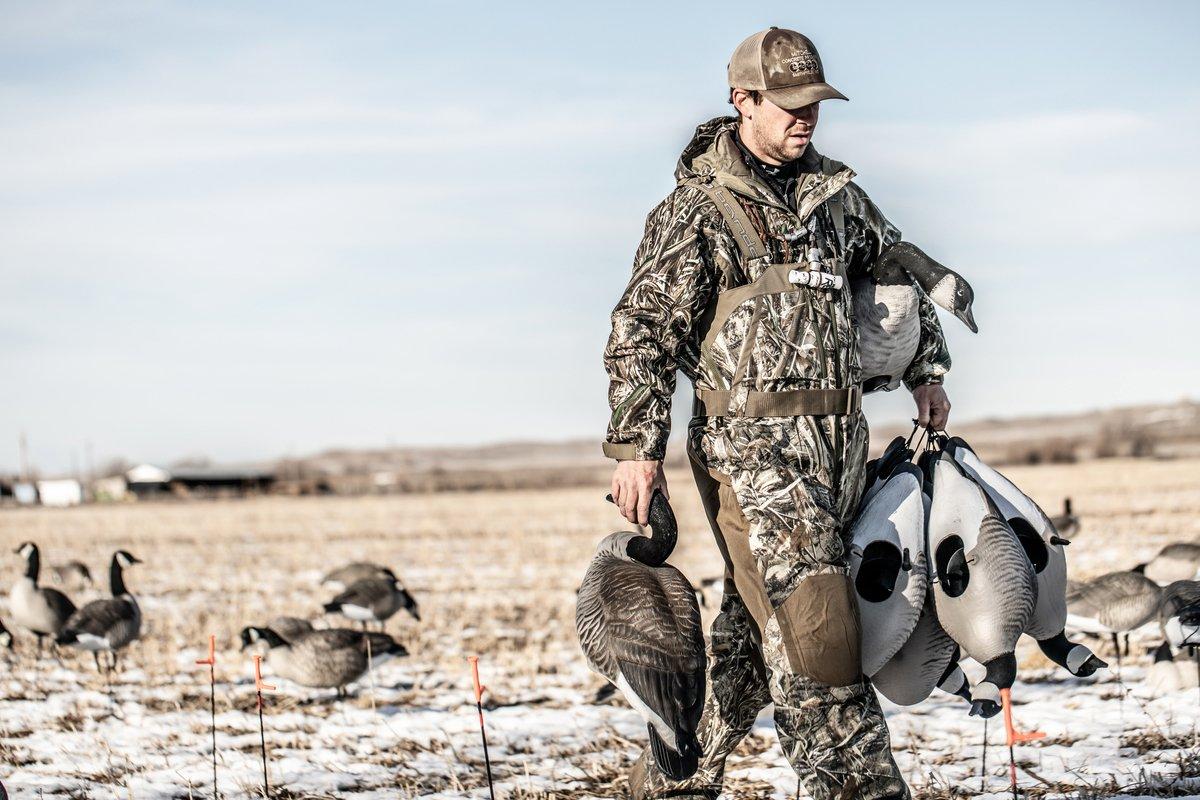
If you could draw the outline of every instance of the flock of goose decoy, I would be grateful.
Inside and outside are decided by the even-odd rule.
[[[1169,544],[1151,562],[1084,582],[1067,581],[1065,548],[1081,526],[1067,498],[1062,515],[1050,517],[1009,479],[982,461],[964,440],[929,431],[929,437],[918,459],[910,437],[897,437],[867,468],[866,489],[850,533],[850,569],[862,622],[863,673],[892,703],[907,706],[922,702],[937,689],[966,699],[971,714],[989,718],[1006,706],[1017,673],[1016,646],[1021,635],[1031,636],[1048,659],[1077,677],[1087,677],[1109,665],[1067,634],[1112,639],[1120,666],[1119,635],[1137,631],[1162,634],[1146,681],[1159,690],[1196,686],[1200,670],[1200,544]],[[629,532],[614,533],[601,540],[578,594],[576,622],[581,645],[589,666],[612,684],[646,720],[653,755],[661,771],[677,781],[694,773],[700,751],[696,733],[705,691],[706,653],[695,588],[679,570],[666,563],[677,538],[675,519],[663,495],[655,493],[650,506],[651,537]],[[984,677],[972,685],[959,663],[966,656],[984,667]],[[1196,670],[1174,662],[1174,650],[1187,647],[1198,658]]]
[[[408,655],[405,646],[383,631],[388,620],[402,609],[420,621],[417,602],[390,568],[377,564],[356,561],[324,575],[321,583],[337,594],[322,609],[358,623],[361,628],[316,628],[310,620],[287,616],[277,617],[264,626],[247,626],[239,634],[243,651],[260,644],[266,648],[266,663],[278,676],[309,688],[335,689],[338,697],[344,697],[347,685],[361,678],[372,667],[391,657]],[[48,637],[52,648],[65,646],[92,653],[98,670],[110,682],[112,673],[118,669],[121,651],[142,635],[142,613],[136,598],[125,585],[124,571],[141,561],[124,549],[114,552],[109,568],[110,596],[90,601],[80,608],[59,588],[40,585],[41,553],[35,542],[24,542],[15,552],[25,559],[25,572],[12,586],[9,596],[9,618],[16,628],[36,636],[38,658],[42,656]],[[87,566],[74,561],[51,568],[50,573],[58,584],[80,590],[92,582]],[[0,621],[0,647],[13,649],[13,636]]]

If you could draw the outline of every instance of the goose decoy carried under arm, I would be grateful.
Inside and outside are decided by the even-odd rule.
[[[1067,571],[1065,548],[1070,542],[1058,534],[1049,518],[1037,504],[1001,473],[985,463],[963,439],[955,437],[946,440],[945,449],[972,480],[983,489],[1012,529],[1026,554],[1037,578],[1036,605],[1026,633],[1035,639],[1046,656],[1076,676],[1086,677],[1107,666],[1084,645],[1072,642],[1065,636]]]
[[[987,494],[971,480],[948,452],[930,452],[923,461],[928,475],[932,474],[933,488],[929,522],[929,551],[933,566],[931,580],[939,622],[966,654],[986,667],[986,676],[971,691],[977,711],[991,711],[1000,704],[1001,691],[1010,688],[1016,676],[1015,645],[1033,616],[1037,589],[1035,573],[1012,529]]]
[[[24,542],[14,552],[27,560],[24,575],[13,584],[9,598],[11,619],[20,627],[27,629],[37,637],[38,653],[40,658],[45,637],[58,635],[76,608],[69,598],[58,589],[39,586],[40,554],[38,546],[32,542]]]
[[[973,291],[967,281],[953,271],[935,261],[910,242],[898,242],[885,250],[875,262],[870,275],[852,279],[851,288],[860,343],[860,358],[864,391],[895,389],[914,358],[920,337],[920,302],[922,293],[956,316],[974,333],[978,330],[972,314]]]
[[[576,622],[580,643],[590,668],[613,683],[646,721],[653,756],[659,769],[673,780],[683,780],[696,772],[701,751],[697,730],[705,696],[706,657],[698,604],[691,584],[679,570],[664,563],[674,547],[677,535],[676,520],[664,496],[657,491],[651,499],[649,514],[652,537],[626,532],[613,533],[600,541],[577,596]]]

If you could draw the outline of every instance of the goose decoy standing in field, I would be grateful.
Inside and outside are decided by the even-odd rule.
[[[395,577],[390,569],[382,565],[368,562],[352,562],[329,572],[322,578],[321,583],[339,591],[344,590],[357,581],[365,579],[385,579]]]
[[[1118,670],[1121,662],[1121,651],[1117,634],[1126,633],[1126,650],[1130,632],[1156,619],[1163,589],[1143,575],[1133,571],[1119,571],[1103,575],[1093,580],[1072,585],[1067,594],[1068,617],[1067,624],[1069,628],[1086,633],[1111,636],[1117,655]]]
[[[861,620],[862,669],[864,675],[871,677],[901,649],[918,623],[927,593],[928,583],[925,548],[925,508],[920,470],[908,461],[896,465],[881,487],[860,510],[851,526],[850,569]]]
[[[290,641],[284,639],[278,632],[268,627],[246,627],[240,633],[243,651],[260,640],[268,646],[267,661],[272,670],[280,676],[302,686],[313,688],[335,689],[339,698],[346,696],[345,687],[363,676],[373,661],[376,666],[391,657],[408,655],[406,648],[388,634],[344,629],[313,630]]]
[[[1180,580],[1172,583],[1163,589],[1160,597],[1158,614],[1160,626],[1165,640],[1175,648],[1187,647],[1192,648],[1200,647],[1200,582],[1189,580]]]
[[[1026,633],[1034,638],[1046,656],[1078,677],[1088,677],[1107,664],[1095,656],[1087,646],[1070,641],[1065,634],[1067,615],[1067,570],[1065,548],[1070,542],[1058,533],[1051,521],[1037,504],[1001,473],[985,463],[963,439],[954,436],[946,441],[945,449],[972,480],[983,489],[1017,537],[1036,575],[1036,604]]]
[[[112,557],[109,570],[111,597],[91,601],[75,612],[57,636],[57,642],[92,652],[98,670],[108,676],[117,669],[120,650],[139,637],[142,617],[138,603],[125,584],[122,571],[141,561],[125,550],[117,550]],[[100,652],[108,652],[111,663],[101,666]]]
[[[326,613],[339,613],[347,618],[361,623],[365,631],[368,622],[379,623],[382,629],[388,619],[403,607],[419,622],[420,617],[415,600],[391,570],[386,570],[386,577],[359,579],[323,606]]]
[[[1072,501],[1070,497],[1065,497],[1063,503],[1063,513],[1050,518],[1051,523],[1060,536],[1069,538],[1077,534],[1081,528],[1081,524],[1079,519],[1073,512]]]
[[[653,494],[649,511],[651,538],[625,531],[611,534],[600,542],[577,595],[576,623],[579,640],[589,667],[616,686],[647,723],[652,755],[659,769],[673,780],[683,780],[696,772],[701,751],[697,729],[704,701],[706,657],[698,604],[691,584],[679,570],[665,562],[675,545],[677,534],[675,517],[661,491]]]
[[[1151,561],[1136,567],[1134,571],[1139,572],[1159,585],[1166,585],[1175,581],[1186,580],[1194,580],[1200,577],[1200,544],[1177,542],[1165,546]]]
[[[57,589],[39,586],[38,581],[40,569],[40,550],[34,542],[24,542],[14,552],[27,560],[24,575],[14,583],[10,591],[9,601],[11,618],[16,625],[32,632],[37,637],[38,657],[42,654],[44,637],[53,637],[58,634],[76,609],[68,597]]]
[[[93,579],[88,566],[77,560],[71,560],[63,564],[50,566],[50,573],[54,582],[69,589],[78,591],[92,586]]]
[[[859,345],[864,391],[891,390],[897,387],[915,356],[920,336],[920,297],[923,292],[935,303],[956,316],[974,333],[978,330],[972,314],[973,291],[967,281],[955,272],[935,261],[910,242],[899,242],[884,250],[874,264],[871,274],[850,281],[859,336]]]
[[[1015,645],[1032,620],[1037,594],[1036,575],[1017,538],[993,502],[978,484],[971,480],[948,452],[929,452],[922,461],[933,483],[928,545],[933,564],[932,584],[938,621],[965,653],[985,667],[987,675],[973,689],[974,712],[991,713],[1000,702],[1003,692],[1011,687],[1016,675]]]

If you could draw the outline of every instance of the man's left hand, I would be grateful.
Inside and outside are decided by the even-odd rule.
[[[927,384],[916,387],[913,391],[913,396],[916,404],[918,416],[918,424],[922,427],[931,427],[938,432],[944,430],[947,424],[951,405],[943,386],[939,384]]]

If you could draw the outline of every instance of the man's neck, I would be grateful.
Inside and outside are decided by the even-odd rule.
[[[782,167],[802,159],[807,150],[807,146],[795,160],[786,162],[762,152],[755,142],[754,138],[748,129],[747,123],[743,121],[737,126],[737,137],[743,148],[761,164],[765,166]]]

